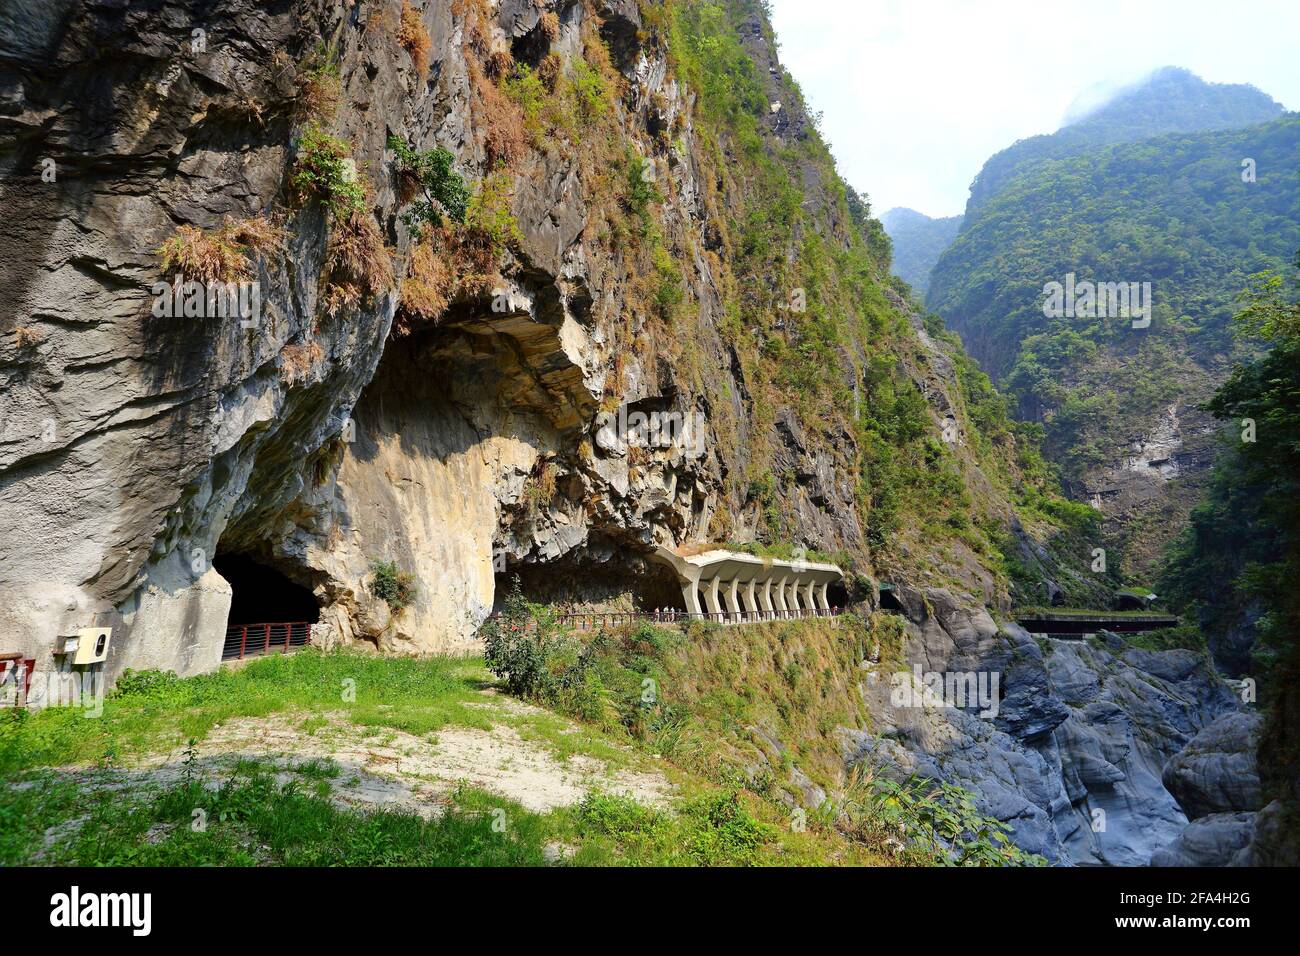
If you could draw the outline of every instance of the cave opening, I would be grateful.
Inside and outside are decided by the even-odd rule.
[[[244,553],[220,553],[213,559],[213,566],[232,588],[232,598],[222,659],[239,658],[289,650],[309,643],[310,626],[320,620],[320,608],[311,590],[294,581],[279,570]]]
[[[887,584],[881,584],[879,591],[879,603],[881,610],[897,613],[904,613],[905,609],[898,596],[893,585]],[[832,586],[832,593],[834,593],[834,586]],[[834,605],[834,599],[831,603]]]

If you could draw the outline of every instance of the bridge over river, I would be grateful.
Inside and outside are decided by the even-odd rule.
[[[1177,626],[1180,622],[1176,616],[1165,614],[1131,613],[1110,613],[1102,611],[1034,611],[1018,615],[1016,621],[1030,633],[1069,636],[1080,636],[1104,630],[1116,633],[1135,633]]]

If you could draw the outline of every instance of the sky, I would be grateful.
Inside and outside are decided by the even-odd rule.
[[[986,0],[770,0],[783,63],[800,83],[811,110],[823,112],[822,130],[848,183],[869,197],[875,214],[903,205],[935,217],[962,213],[972,180],[990,155],[1024,137],[1055,131],[1079,96],[1138,78],[1161,66],[1184,66],[1210,82],[1252,83],[1290,110],[1300,109],[1300,2],[1293,0]]]

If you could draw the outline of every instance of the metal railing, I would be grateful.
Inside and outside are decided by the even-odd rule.
[[[557,614],[555,621],[574,630],[587,631],[645,621],[657,624],[677,624],[697,620],[714,621],[724,625],[754,624],[782,620],[791,620],[835,617],[842,613],[842,609],[833,607],[828,609],[813,609],[696,613],[670,609],[663,609],[646,612],[578,612]]]
[[[19,653],[0,653],[0,706],[11,706],[15,708],[25,708],[34,671],[35,659],[25,658]],[[12,704],[6,704],[7,694],[6,687],[12,680],[14,691]]]
[[[259,623],[228,626],[222,653],[222,660],[234,660],[274,653],[287,653],[292,649],[309,645],[311,638],[311,624],[307,622],[285,622],[281,623]]]

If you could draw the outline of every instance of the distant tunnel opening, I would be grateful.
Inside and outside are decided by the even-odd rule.
[[[232,602],[228,618],[223,660],[289,650],[309,643],[310,625],[319,621],[320,610],[315,597],[309,589],[295,582],[281,572],[244,554],[217,554],[212,565],[232,588]]]
[[[905,613],[905,609],[892,585],[882,585],[880,589],[880,594],[879,603],[882,610],[901,614]]]

